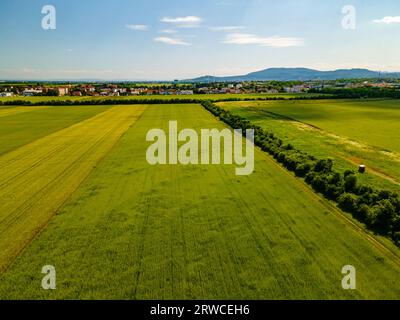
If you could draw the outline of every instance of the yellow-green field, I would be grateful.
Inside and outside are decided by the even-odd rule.
[[[0,113],[7,112],[8,114],[3,117],[0,116],[0,155],[15,149],[35,140],[84,120],[90,118],[99,113],[107,110],[108,106],[94,106],[72,107],[38,107],[4,107],[0,108]],[[20,110],[17,112],[10,112],[14,109]]]
[[[106,154],[141,113],[145,107],[132,108],[114,107],[103,113],[37,140],[4,155],[0,157],[0,270],[4,270],[12,260],[33,237],[38,233],[54,214],[61,205],[81,183],[93,168]]]
[[[398,299],[400,295],[400,251],[387,241],[376,238],[359,227],[340,211],[278,165],[268,156],[257,149],[255,159],[255,172],[249,176],[235,176],[234,165],[178,165],[150,166],[146,160],[146,133],[153,128],[168,129],[168,121],[177,120],[180,129],[224,128],[225,126],[199,105],[160,105],[112,107],[64,128],[21,145],[1,156],[0,193],[0,244],[2,251],[0,265],[9,267],[0,275],[0,299],[43,299],[281,299]],[[54,265],[57,271],[57,289],[48,291],[41,289],[43,265]],[[354,265],[357,271],[357,290],[342,290],[342,269],[344,265]],[[69,109],[54,107],[30,113],[38,118],[47,116],[49,109],[62,113]],[[21,117],[29,113],[0,117],[0,127],[15,117]],[[29,126],[25,126],[25,135],[30,136]]]

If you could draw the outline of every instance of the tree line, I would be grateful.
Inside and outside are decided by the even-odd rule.
[[[235,129],[254,129],[255,136],[254,141],[255,145],[271,155],[280,163],[290,171],[294,172],[296,176],[300,177],[317,192],[322,194],[327,198],[336,202],[341,209],[352,214],[354,218],[365,224],[367,228],[376,233],[391,238],[396,245],[400,247],[400,198],[399,194],[386,190],[376,188],[372,186],[360,184],[354,171],[347,171],[342,174],[334,169],[333,159],[319,159],[303,151],[295,149],[290,143],[286,143],[272,132],[265,130],[259,126],[253,124],[248,120],[219,107],[210,101],[201,101],[202,106],[222,121]]]
[[[16,100],[0,101],[0,105],[9,106],[72,106],[95,105],[126,105],[149,104],[199,104],[206,99],[190,98],[167,98],[163,99],[157,98],[148,98],[142,99],[138,98],[134,99],[113,99],[90,99],[72,100],[68,99],[64,100],[51,100],[33,101],[21,99],[22,100]],[[320,95],[312,95],[306,96],[290,97],[286,98],[282,96],[260,97],[223,97],[215,99],[207,99],[208,101],[217,102],[253,101],[288,100],[308,100],[312,99],[314,100],[332,98],[334,96]]]
[[[336,88],[315,89],[309,90],[309,93],[322,94],[320,93],[333,95],[337,98],[342,99],[348,99],[371,98],[385,98],[400,99],[400,91],[393,88],[384,88],[364,87],[362,88],[352,88],[354,89]]]

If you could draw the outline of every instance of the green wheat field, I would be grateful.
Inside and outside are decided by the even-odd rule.
[[[270,156],[257,148],[255,152],[255,172],[248,176],[235,176],[235,165],[176,165],[150,166],[146,160],[146,133],[153,128],[168,129],[169,120],[176,120],[180,129],[229,128],[199,104],[151,104],[147,105],[79,106],[0,106],[0,299],[398,299],[400,295],[400,250],[388,239],[375,235],[280,165]],[[398,192],[400,188],[400,110],[398,100],[310,100],[234,101],[217,103],[222,107],[276,133],[296,147],[320,157],[331,157],[340,172],[366,164],[368,171],[360,180]],[[354,265],[357,271],[357,290],[343,290],[341,269],[344,265]],[[53,265],[57,271],[57,290],[43,290],[41,286],[43,265]]]

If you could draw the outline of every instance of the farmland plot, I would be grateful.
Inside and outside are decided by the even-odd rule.
[[[58,106],[56,107],[0,107],[0,114],[3,110],[8,111],[15,109],[28,110],[23,112],[12,112],[0,117],[0,155],[8,152],[50,134],[87,119],[107,110],[110,107],[104,106],[96,106],[68,107]]]
[[[234,165],[178,165],[150,166],[146,160],[146,133],[153,128],[167,129],[169,120],[177,120],[180,129],[224,128],[224,126],[198,105],[153,105],[148,107],[139,119],[59,211],[46,228],[26,249],[0,279],[0,298],[51,299],[103,299],[327,299],[398,298],[400,294],[400,268],[397,250],[394,254],[342,218],[340,212],[315,194],[303,183],[289,174],[261,151],[256,151],[255,172],[249,176],[235,176]],[[57,271],[57,290],[44,291],[41,287],[41,267],[47,264],[54,265]],[[342,266],[355,265],[357,272],[357,290],[342,290]]]
[[[0,109],[0,117],[2,117],[17,114],[22,113],[35,111],[45,109],[49,107],[3,107],[1,108]]]
[[[325,100],[311,101],[226,102],[220,103],[218,105],[248,119],[264,128],[273,132],[287,143],[291,143],[297,148],[320,158],[332,157],[335,161],[335,167],[342,172],[346,170],[357,170],[359,164],[366,164],[368,173],[359,177],[360,181],[395,191],[400,191],[400,134],[400,105],[398,100]]]
[[[0,270],[4,270],[30,240],[39,233],[56,211],[80,184],[101,159],[105,156],[115,143],[143,111],[144,107],[115,107],[89,119],[30,143],[0,157]]]

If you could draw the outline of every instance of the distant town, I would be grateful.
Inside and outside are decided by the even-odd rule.
[[[213,94],[242,94],[263,93],[268,94],[289,93],[293,94],[325,89],[383,88],[388,89],[400,90],[400,79],[345,79],[347,80],[309,81],[255,81],[237,82],[229,83],[225,82],[205,83],[182,83],[178,81],[167,83],[143,83],[125,82],[103,83],[70,83],[26,82],[9,82],[3,81],[0,85],[0,96],[4,97],[23,96],[65,96],[78,97],[82,96],[105,97],[121,96],[174,95]]]

